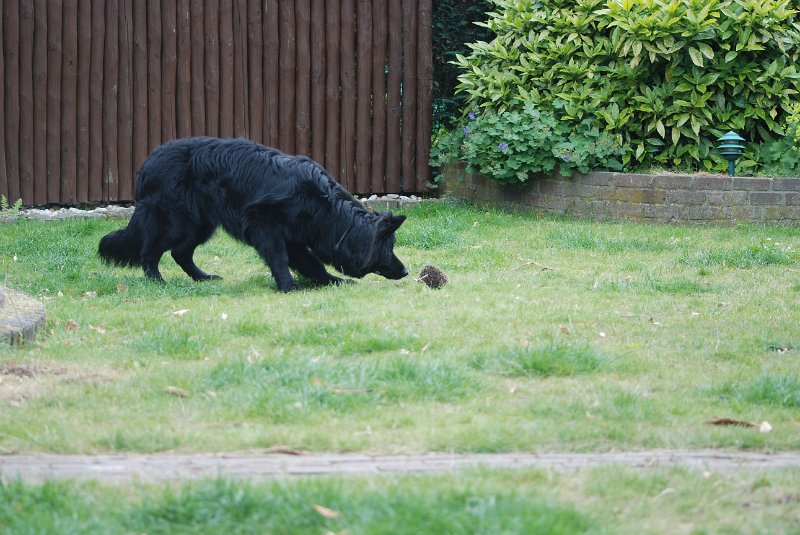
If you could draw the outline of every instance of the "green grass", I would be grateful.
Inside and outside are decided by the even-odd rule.
[[[580,451],[643,448],[694,448],[795,449],[800,426],[795,415],[800,314],[796,289],[800,281],[800,229],[794,227],[642,225],[541,217],[444,204],[430,204],[407,210],[408,220],[398,233],[397,252],[413,275],[397,282],[371,275],[356,284],[280,294],[255,251],[221,234],[197,251],[198,265],[225,278],[221,281],[194,283],[166,255],[162,262],[166,285],[151,284],[139,270],[105,266],[95,257],[98,238],[125,223],[119,220],[21,221],[0,228],[0,282],[40,298],[48,310],[47,334],[34,344],[19,348],[0,347],[0,451],[106,452],[123,451],[230,451],[279,445],[317,451],[421,452],[428,451]],[[705,425],[715,416],[772,423],[770,434]],[[413,277],[428,263],[441,267],[452,281],[440,290],[430,290]],[[35,372],[23,376],[3,372],[3,366]]]
[[[53,482],[31,486],[16,482],[0,483],[0,532],[19,534],[110,534],[147,533],[152,535],[221,533],[240,534],[284,533],[289,534],[313,533],[384,534],[543,534],[552,535],[589,534],[630,535],[673,533],[797,534],[797,470],[718,474],[652,468],[647,471],[612,467],[564,473],[529,470],[507,471],[470,470],[457,475],[415,476],[341,477],[259,482],[241,482],[219,479],[164,486],[139,484],[128,487],[110,487],[95,483]]]
[[[413,275],[397,282],[371,275],[356,284],[280,294],[255,251],[221,234],[197,251],[197,264],[225,279],[195,284],[166,256],[162,262],[166,285],[150,284],[139,270],[104,266],[95,257],[99,237],[125,223],[105,220],[25,221],[0,226],[0,283],[38,297],[47,308],[47,331],[36,343],[17,348],[0,345],[0,452],[222,452],[284,447],[306,450],[397,454],[418,452],[601,451],[652,448],[721,448],[761,451],[797,451],[800,341],[800,229],[794,227],[645,225],[591,222],[432,203],[408,211],[395,248]],[[138,485],[121,491],[95,484],[49,483],[43,486],[7,483],[0,487],[0,533],[325,533],[628,533],[760,533],[796,533],[797,471],[702,476],[682,471],[639,471],[612,468],[564,474],[531,471],[471,473],[451,476],[321,480],[249,484],[219,481],[163,487]],[[413,280],[424,264],[437,264],[451,281],[438,291]],[[770,423],[773,431],[707,425],[713,417]],[[326,519],[313,510],[314,502],[342,512],[338,519]]]

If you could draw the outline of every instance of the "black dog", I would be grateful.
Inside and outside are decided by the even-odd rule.
[[[289,268],[320,284],[338,284],[343,280],[328,273],[323,264],[329,264],[345,275],[359,278],[373,272],[390,279],[399,279],[407,275],[404,265],[393,253],[394,234],[406,217],[368,211],[326,172],[324,168],[309,158],[287,155],[277,150],[247,140],[200,137],[172,141],[155,148],[138,172],[135,194],[136,209],[127,227],[104,236],[99,243],[99,255],[108,263],[126,266],[140,265],[149,279],[164,281],[157,267],[164,252],[170,250],[175,261],[194,280],[220,278],[200,270],[193,261],[194,250],[211,237],[217,227],[221,226],[233,237],[254,247],[269,267],[280,291],[289,291],[296,287]]]

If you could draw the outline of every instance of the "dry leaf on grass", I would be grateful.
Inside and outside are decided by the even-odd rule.
[[[65,325],[67,330],[72,331],[78,330],[81,326],[74,320],[71,319],[67,321]]]
[[[188,313],[189,309],[183,309],[172,312],[174,313],[172,314],[177,317],[182,317]]]
[[[316,504],[312,504],[313,508],[322,516],[328,519],[335,519],[339,517],[341,513],[332,509]]]
[[[118,293],[123,293],[127,291],[127,286],[121,283],[120,283],[116,285],[117,294]]]
[[[178,387],[172,386],[166,386],[163,391],[168,394],[183,398],[189,398],[189,392],[185,390]]]

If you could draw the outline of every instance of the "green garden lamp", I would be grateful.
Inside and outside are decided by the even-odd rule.
[[[728,161],[728,173],[731,177],[735,175],[735,161],[743,154],[744,146],[740,144],[746,140],[733,131],[729,131],[717,140],[720,142],[718,148],[723,158]]]

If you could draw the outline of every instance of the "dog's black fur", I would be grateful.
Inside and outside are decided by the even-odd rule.
[[[108,263],[125,266],[140,265],[149,278],[163,282],[158,266],[161,257],[168,249],[179,266],[194,280],[219,278],[201,271],[192,260],[195,249],[210,238],[219,225],[233,237],[254,247],[269,267],[280,291],[288,291],[297,287],[289,268],[319,284],[338,284],[343,280],[328,273],[323,264],[329,264],[345,275],[359,278],[373,272],[390,279],[399,279],[407,275],[404,265],[393,253],[394,234],[406,217],[368,211],[326,172],[324,168],[309,158],[286,155],[278,150],[245,140],[199,137],[172,141],[155,148],[138,171],[135,195],[136,209],[127,227],[104,236],[99,243],[99,255]]]

